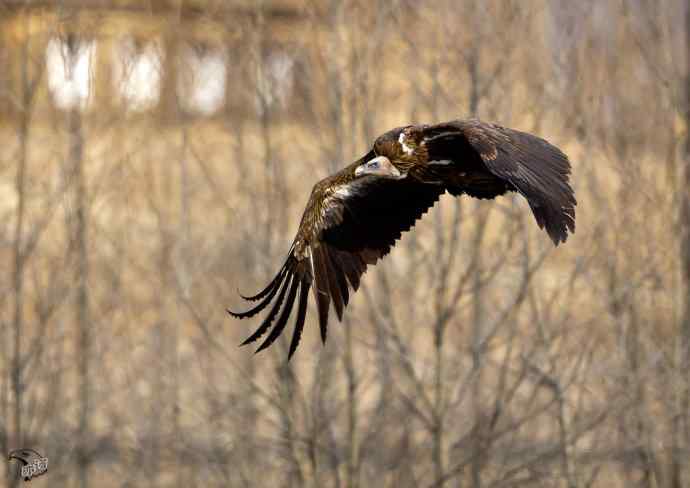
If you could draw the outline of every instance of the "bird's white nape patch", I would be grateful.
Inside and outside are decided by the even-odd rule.
[[[409,155],[413,153],[413,149],[405,143],[405,136],[404,132],[401,132],[399,136],[398,142],[399,142],[404,152]]]
[[[443,160],[433,160],[428,162],[428,164],[433,165],[440,165],[444,166],[447,165],[452,164],[453,161],[451,160],[445,159]]]

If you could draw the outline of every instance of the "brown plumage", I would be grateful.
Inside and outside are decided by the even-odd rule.
[[[575,230],[575,198],[569,182],[570,166],[567,156],[556,147],[533,135],[472,119],[431,125],[409,126],[394,129],[377,138],[371,151],[354,163],[315,185],[284,265],[267,287],[256,295],[242,298],[260,303],[245,312],[228,312],[237,319],[251,317],[273,304],[260,326],[243,344],[249,344],[271,330],[257,352],[271,345],[282,334],[297,299],[298,309],[288,359],[292,356],[300,340],[306,316],[309,289],[312,289],[317,307],[322,340],[326,340],[328,315],[331,304],[340,320],[348,303],[350,290],[356,291],[367,266],[374,264],[388,253],[395,243],[446,191],[455,196],[465,194],[478,198],[493,198],[508,191],[517,191],[526,198],[540,228],[545,229],[556,246]]]

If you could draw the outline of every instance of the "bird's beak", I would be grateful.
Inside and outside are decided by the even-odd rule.
[[[355,176],[359,176],[369,174],[398,179],[403,177],[402,173],[391,163],[390,159],[384,156],[379,156],[363,163],[355,169]],[[377,162],[379,163],[376,169],[371,169],[370,166],[372,162]]]

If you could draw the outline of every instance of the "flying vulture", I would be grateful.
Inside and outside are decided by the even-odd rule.
[[[358,289],[362,274],[390,251],[397,241],[446,191],[455,197],[465,194],[476,198],[490,199],[510,191],[517,191],[525,197],[540,228],[545,229],[556,246],[575,230],[575,197],[569,182],[571,168],[567,156],[556,147],[537,136],[473,119],[429,125],[412,125],[393,129],[377,138],[369,152],[351,165],[317,183],[313,189],[286,260],[275,277],[263,290],[252,296],[240,295],[246,300],[259,303],[245,312],[227,312],[239,319],[251,317],[272,305],[260,326],[242,345],[250,344],[271,331],[256,352],[266,349],[281,335],[297,300],[297,315],[288,355],[289,361],[298,346],[306,317],[309,291],[313,289],[322,340],[326,340],[329,309],[332,304],[340,320],[348,303],[350,292]]]

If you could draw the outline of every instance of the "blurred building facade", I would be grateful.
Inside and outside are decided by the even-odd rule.
[[[303,60],[291,46],[298,32],[304,29],[307,20],[297,1],[277,0],[264,2],[118,1],[65,1],[56,9],[52,2],[31,2],[10,0],[2,3],[0,22],[0,62],[4,68],[0,73],[0,121],[12,121],[24,107],[29,90],[34,117],[39,118],[46,113],[78,108],[87,116],[110,114],[112,109],[132,115],[156,113],[162,121],[178,120],[182,117],[211,117],[230,109],[235,117],[244,112],[279,105],[283,108],[298,109],[296,74]],[[246,50],[247,37],[261,35],[260,47],[252,52]],[[256,91],[238,90],[238,86],[253,86]]]

